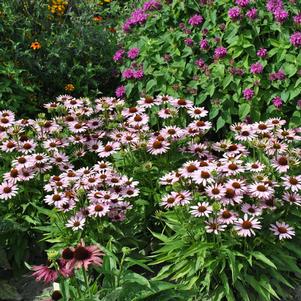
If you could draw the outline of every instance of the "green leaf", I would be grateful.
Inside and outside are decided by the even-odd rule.
[[[249,113],[250,113],[251,107],[249,103],[242,103],[244,104],[240,104],[239,107],[239,116],[241,120],[244,120]]]
[[[146,87],[146,91],[148,94],[151,90],[152,92],[153,86],[154,88],[157,84],[157,81],[155,79],[151,79],[151,80],[147,82]]]
[[[262,253],[258,251],[255,251],[251,253],[251,256],[253,256],[258,260],[275,269],[277,269],[276,265]]]
[[[225,120],[220,116],[217,121],[216,125],[216,129],[217,131],[221,129],[225,124]]]

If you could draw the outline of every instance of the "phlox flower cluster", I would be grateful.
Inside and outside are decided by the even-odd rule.
[[[235,140],[224,140],[217,142],[205,142],[201,143],[191,140],[186,147],[182,147],[180,151],[194,155],[190,160],[184,163],[177,169],[163,176],[160,180],[161,185],[167,186],[168,193],[163,195],[161,204],[164,208],[171,209],[175,207],[181,207],[190,213],[192,217],[199,219],[208,233],[218,234],[227,230],[235,232],[237,236],[250,237],[267,229],[281,240],[292,238],[295,234],[294,227],[286,222],[287,213],[283,217],[281,213],[300,209],[301,201],[300,149],[295,146],[301,139],[300,130],[282,128],[286,121],[276,118],[271,118],[264,122],[259,122],[251,124],[243,123],[233,124],[231,128]],[[274,221],[270,222],[272,216],[274,216]],[[250,154],[259,154],[255,156]]]

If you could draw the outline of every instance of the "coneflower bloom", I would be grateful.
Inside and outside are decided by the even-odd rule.
[[[233,224],[237,219],[237,214],[227,209],[221,209],[219,213],[218,220],[220,220],[221,223],[226,224]]]
[[[78,230],[83,230],[85,223],[86,220],[84,216],[80,215],[76,215],[76,216],[71,217],[66,224],[66,227],[71,228],[75,231]]]
[[[261,215],[262,211],[263,210],[259,207],[253,204],[253,205],[247,203],[243,203],[245,204],[242,204],[241,209],[243,213],[248,214],[252,216],[257,216]]]
[[[239,236],[247,237],[249,236],[250,237],[253,235],[255,235],[255,233],[254,229],[261,229],[261,225],[258,219],[254,217],[249,217],[246,213],[243,218],[239,218],[235,223],[234,228]]]
[[[175,192],[171,192],[170,194],[163,196],[161,204],[161,206],[164,206],[166,208],[170,208],[179,205],[180,200],[177,193]]]
[[[184,163],[182,168],[179,169],[179,173],[185,178],[190,178],[193,174],[193,173],[199,169],[199,165],[198,161],[189,161]]]
[[[246,169],[252,172],[260,172],[264,170],[265,166],[265,165],[258,161],[254,162],[252,162],[246,163]]]
[[[203,108],[205,107],[192,107],[188,109],[187,112],[190,116],[191,117],[195,119],[201,118],[207,116],[208,112],[208,111]]]
[[[16,196],[18,191],[18,187],[14,184],[10,182],[6,181],[5,181],[1,184],[0,185],[0,199],[5,200],[11,199],[12,197]]]
[[[97,245],[85,246],[83,242],[82,242],[76,247],[75,248],[73,254],[73,258],[69,261],[68,262],[66,266],[68,268],[72,267],[77,268],[84,268],[86,271],[90,265],[97,266],[101,266],[103,261],[102,258],[104,254]]]
[[[37,282],[42,281],[46,283],[50,283],[55,281],[58,277],[58,273],[53,267],[49,267],[44,265],[41,265],[37,266],[32,266],[32,270],[34,271],[32,275],[34,276]]]
[[[177,197],[179,200],[179,205],[183,206],[184,205],[189,204],[192,199],[191,193],[188,191],[181,191],[177,193]]]
[[[204,186],[206,186],[215,182],[215,181],[210,171],[211,170],[198,170],[194,172],[193,173],[192,177],[193,181],[197,184],[200,184]]]
[[[262,183],[258,182],[260,183],[255,183],[251,185],[249,185],[249,192],[252,197],[255,197],[261,199],[267,199],[274,195],[274,189],[268,185],[264,183]]]
[[[210,206],[208,202],[198,202],[197,205],[189,207],[192,209],[190,212],[193,216],[197,217],[201,217],[205,216],[208,217],[212,212],[212,206]]]
[[[301,195],[297,194],[298,193],[293,193],[285,192],[283,195],[283,200],[291,204],[295,204],[296,205],[301,206]]]
[[[27,154],[32,153],[35,149],[37,145],[34,141],[35,140],[31,140],[33,139],[25,141],[20,145],[19,150],[20,151],[23,153]]]
[[[218,219],[211,218],[207,221],[205,221],[206,225],[205,228],[207,233],[209,233],[220,234],[218,233],[224,231],[227,226],[227,225],[220,223],[222,222]]]
[[[292,235],[293,237],[295,234],[294,228],[283,222],[279,222],[277,220],[275,224],[271,224],[270,229],[273,233],[274,235],[278,236],[279,240],[286,239],[292,239]]]
[[[102,203],[95,203],[91,205],[88,208],[90,212],[90,216],[94,216],[99,217],[105,216],[109,211],[110,210],[110,206],[108,204]]]
[[[118,142],[108,142],[105,146],[101,147],[100,148],[97,152],[99,157],[104,158],[104,157],[108,157],[113,154],[117,152],[120,148],[120,143]]]
[[[147,145],[147,151],[153,155],[159,155],[167,152],[170,144],[166,141],[154,140],[150,140]]]
[[[301,175],[297,175],[299,176],[286,176],[281,178],[283,181],[283,185],[286,190],[291,190],[293,192],[299,192],[297,191],[301,190]]]
[[[288,157],[284,156],[279,156],[272,160],[272,166],[278,171],[282,173],[285,172],[287,172],[289,168],[289,162]]]
[[[207,192],[208,197],[218,200],[220,200],[223,196],[224,195],[226,190],[222,184],[213,184],[215,185],[210,185],[205,188],[206,194]]]

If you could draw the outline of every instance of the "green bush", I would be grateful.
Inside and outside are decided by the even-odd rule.
[[[216,121],[216,131],[228,124],[249,117],[254,121],[274,116],[284,117],[290,120],[290,126],[300,126],[301,118],[300,104],[301,80],[300,76],[301,62],[300,44],[290,42],[290,37],[296,32],[300,31],[300,3],[293,1],[281,5],[278,12],[272,6],[272,1],[260,1],[255,5],[251,0],[247,6],[238,8],[240,15],[235,20],[235,12],[229,10],[239,6],[237,1],[201,1],[191,0],[185,1],[176,0],[172,1],[159,1],[150,8],[141,4],[125,22],[122,27],[125,31],[119,59],[115,57],[122,75],[127,97],[133,97],[163,93],[177,97],[182,97],[194,100],[196,105],[203,105],[210,110],[210,119]],[[127,52],[133,48],[137,48],[141,51],[136,59],[128,59]],[[226,48],[227,54],[219,59],[215,52],[220,47]],[[257,65],[250,67],[256,63],[260,63],[264,71],[251,72]],[[196,19],[190,19],[196,15],[201,16],[200,24],[193,25]],[[266,56],[262,55],[257,53],[261,48],[265,48],[267,52]],[[144,75],[130,74],[138,70],[143,71]],[[256,18],[252,19],[252,10],[256,8]],[[281,13],[285,15],[279,20]]]
[[[111,58],[115,45],[115,34],[111,27],[111,21],[100,17],[106,6],[99,6],[97,1],[67,1],[65,7],[62,3],[61,6],[55,5],[58,1],[6,0],[0,4],[1,15],[0,20],[1,58],[0,71],[2,84],[0,90],[0,109],[9,107],[19,114],[32,116],[44,102],[54,99],[56,95],[71,92],[75,95],[85,96],[89,93],[95,96],[103,92],[109,93],[114,85],[114,71]]]

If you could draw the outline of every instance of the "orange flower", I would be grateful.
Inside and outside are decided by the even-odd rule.
[[[72,84],[67,84],[64,88],[65,90],[71,92],[75,90],[75,86]]]
[[[32,48],[34,50],[40,49],[41,48],[41,44],[40,43],[36,41],[37,42],[32,42],[30,48]]]
[[[113,27],[109,27],[108,30],[113,33],[116,33],[116,29]]]
[[[93,20],[97,22],[101,22],[103,19],[101,16],[97,15],[93,17]]]

